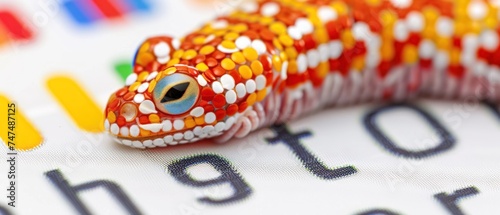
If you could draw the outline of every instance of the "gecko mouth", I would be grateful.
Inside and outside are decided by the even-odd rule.
[[[136,148],[146,148],[165,147],[169,145],[175,145],[184,144],[218,136],[222,135],[234,122],[234,117],[229,117],[231,118],[226,119],[226,122],[220,122],[214,125],[210,125],[196,126],[190,129],[174,130],[163,132],[141,137],[122,136],[113,134],[110,132],[114,140],[120,144]],[[138,126],[145,130],[149,130],[154,127],[162,125],[162,123],[145,124],[141,124],[137,121],[137,126]]]

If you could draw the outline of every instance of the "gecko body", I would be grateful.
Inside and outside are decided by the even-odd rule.
[[[306,1],[286,0],[268,0],[253,2],[246,2],[233,12],[205,24],[180,40],[164,36],[149,38],[138,49],[134,62],[134,73],[127,78],[126,85],[111,95],[105,110],[105,127],[118,143],[139,148],[150,148],[194,142],[209,138],[222,143],[234,137],[240,138],[259,128],[288,121],[310,112],[329,106],[339,106],[362,102],[383,100],[398,101],[423,95],[447,98],[497,99],[500,95],[494,92],[500,87],[499,9],[493,2],[478,0],[312,0]]]

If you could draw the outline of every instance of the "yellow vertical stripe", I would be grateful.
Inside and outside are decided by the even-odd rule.
[[[15,118],[15,124],[14,133],[15,135],[14,142],[16,150],[24,151],[32,149],[42,144],[43,139],[41,135],[35,128],[26,118],[20,111],[20,106],[16,103],[15,111],[15,115],[11,116],[11,117]],[[9,129],[8,122],[8,104],[12,102],[6,97],[0,94],[0,137],[7,146],[9,141],[12,142],[8,137],[9,137],[8,133]]]
[[[47,84],[48,89],[77,125],[82,129],[89,132],[101,132],[104,130],[103,125],[103,113],[98,106],[87,93],[75,80],[70,77],[57,75],[59,76],[53,76],[48,79]]]

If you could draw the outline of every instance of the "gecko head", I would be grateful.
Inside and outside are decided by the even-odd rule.
[[[203,75],[194,67],[178,64],[158,72],[144,72],[131,74],[127,79],[127,85],[111,95],[106,108],[105,118],[105,129],[114,136],[116,141],[122,144],[134,147],[144,148],[188,143],[220,135],[232,125],[236,119],[237,106],[219,105],[214,92]]]

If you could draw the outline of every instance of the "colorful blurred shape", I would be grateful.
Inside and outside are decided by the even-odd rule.
[[[63,8],[68,12],[75,22],[82,25],[86,25],[94,23],[98,21],[103,20],[114,19],[122,17],[129,13],[136,12],[148,11],[151,9],[150,5],[147,1],[143,0],[67,0],[62,2]]]
[[[46,83],[49,91],[69,115],[76,125],[83,130],[90,132],[100,132],[104,131],[103,124],[104,121],[103,116],[103,112],[96,103],[90,96],[73,78],[63,75],[51,76]]]
[[[29,40],[33,38],[33,32],[29,29],[25,23],[23,23],[17,14],[11,10],[5,9],[0,9],[0,44],[6,43],[10,40]]]
[[[122,61],[115,63],[114,67],[115,71],[117,74],[121,79],[124,82],[128,76],[132,73],[133,68],[131,63],[128,61]]]
[[[10,135],[16,137],[12,139],[13,140],[9,139],[9,135],[7,131],[9,131],[8,124],[8,104],[13,102],[5,96],[0,94],[0,121],[3,123],[0,123],[0,136],[4,143],[8,146],[8,141],[15,143],[15,149],[20,151],[24,151],[33,149],[37,147],[42,144],[43,140],[42,136],[32,124],[24,115],[20,110],[21,107],[16,103],[15,114],[11,116],[15,119],[14,133]]]

